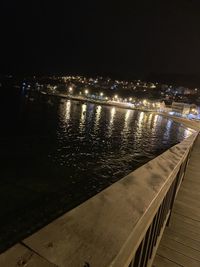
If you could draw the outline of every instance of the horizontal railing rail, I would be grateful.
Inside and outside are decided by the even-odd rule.
[[[165,226],[169,224],[171,212],[175,198],[184,176],[192,148],[198,133],[194,133],[179,144],[176,145],[165,152],[112,185],[74,209],[68,212],[20,243],[23,244],[50,262],[57,266],[80,267],[146,267],[151,265]]]

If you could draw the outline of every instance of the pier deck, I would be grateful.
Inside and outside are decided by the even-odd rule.
[[[200,267],[200,136],[199,136],[193,149],[184,180],[181,186],[174,205],[170,223],[170,226],[165,229],[164,233],[157,252],[154,262],[153,267],[176,267],[180,266],[189,267]]]

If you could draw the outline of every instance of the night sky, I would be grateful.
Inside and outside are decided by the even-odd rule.
[[[93,75],[97,74],[110,75],[132,78],[132,77],[149,75],[153,73],[200,74],[200,1],[184,0],[158,1],[154,0],[122,1],[66,1],[62,3],[58,1],[25,1],[3,0],[0,5],[1,35],[1,48],[0,71],[4,73],[31,74],[59,74],[76,73]]]

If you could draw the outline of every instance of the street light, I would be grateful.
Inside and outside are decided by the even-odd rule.
[[[86,88],[85,93],[86,96],[89,92]]]
[[[70,85],[69,90],[70,94],[73,90],[73,89]]]
[[[103,96],[103,92],[101,92],[100,94],[101,98]]]
[[[143,104],[146,105],[147,104],[147,100],[143,100]]]
[[[131,98],[130,96],[129,101],[132,101],[132,97]]]

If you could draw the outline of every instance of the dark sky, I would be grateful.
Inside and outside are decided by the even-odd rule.
[[[0,14],[1,54],[0,62],[1,72],[20,73],[66,73],[99,74],[115,74],[128,77],[144,75],[151,73],[167,73],[200,74],[200,0],[165,0],[113,1],[69,1],[62,3],[58,1],[37,1],[1,0]]]

